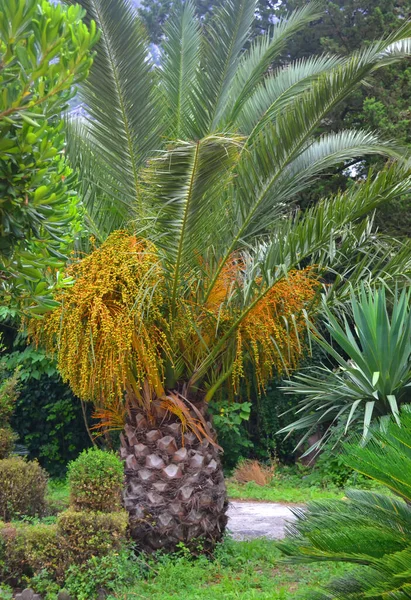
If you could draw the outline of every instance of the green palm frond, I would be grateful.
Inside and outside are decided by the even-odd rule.
[[[110,169],[105,169],[100,157],[97,153],[98,142],[93,137],[83,117],[77,116],[73,118],[68,117],[66,127],[68,132],[67,141],[67,151],[72,166],[77,172],[81,172],[81,179],[79,183],[79,191],[85,211],[85,220],[87,227],[87,231],[93,235],[99,243],[103,242],[113,230],[125,228],[133,216],[136,208],[135,199],[125,194],[119,182]],[[86,240],[82,239],[77,244],[77,249],[83,252],[90,248]]]
[[[107,2],[103,0],[83,0],[79,3],[86,9],[86,20],[94,19],[101,32],[95,60],[86,84],[80,87],[80,96],[87,118],[86,126],[93,140],[95,154],[101,164],[101,171],[109,172],[125,196],[139,204],[140,210],[144,210],[141,195],[139,170],[147,158],[159,145],[159,139],[163,118],[161,107],[154,94],[154,77],[153,65],[148,48],[148,41],[143,27],[136,15],[133,5],[127,0],[119,2]],[[76,156],[76,148],[72,147],[72,153]]]
[[[317,77],[322,73],[344,63],[346,59],[341,57],[326,54],[298,60],[278,69],[263,79],[259,84],[255,86],[249,98],[242,104],[241,109],[236,116],[236,123],[240,130],[250,135],[250,142],[267,122],[274,121],[284,108],[288,107],[290,100],[294,100],[298,95],[308,90]]]
[[[269,238],[258,245],[259,257],[262,267],[262,271],[272,277],[276,277],[278,272],[298,267],[308,259],[321,270],[330,268],[335,262],[336,247],[335,242],[346,230],[347,226],[371,212],[381,204],[409,192],[411,179],[403,168],[394,165],[380,172],[374,177],[370,176],[367,181],[355,186],[329,199],[325,199],[304,212],[299,212],[282,219],[271,229]]]
[[[232,123],[236,122],[237,116],[246,101],[254,92],[255,86],[258,85],[276,59],[284,49],[289,39],[306,25],[320,16],[318,5],[313,1],[301,8],[296,10],[284,19],[280,19],[266,35],[260,36],[254,41],[249,49],[241,56],[224,110],[223,122]]]
[[[171,139],[189,139],[194,137],[195,128],[193,124],[194,115],[193,108],[193,99],[194,91],[197,85],[197,79],[200,60],[200,48],[201,42],[200,27],[195,17],[195,8],[191,0],[183,3],[177,4],[176,8],[165,29],[164,56],[162,60],[163,75],[164,101],[167,107],[168,134]]]
[[[153,212],[152,235],[148,234],[158,246],[166,252],[167,269],[171,274],[171,306],[175,303],[181,275],[194,266],[200,267],[199,257],[204,256],[204,250],[210,242],[207,236],[207,226],[210,221],[216,219],[215,227],[218,231],[219,202],[221,195],[221,188],[229,177],[238,154],[240,139],[215,136],[209,136],[195,143],[182,142],[151,161],[145,177],[148,186]]]
[[[365,447],[355,443],[346,449],[345,463],[374,480],[387,486],[399,496],[389,496],[371,491],[348,490],[346,500],[313,502],[305,509],[295,509],[296,522],[289,524],[287,539],[280,544],[280,549],[293,562],[341,562],[364,567],[347,573],[344,577],[330,582],[323,593],[319,592],[314,598],[336,600],[363,600],[370,598],[377,600],[391,599],[408,600],[411,583],[411,424],[411,415],[407,406],[401,413],[401,424],[392,419],[386,426],[384,431],[375,431],[375,438]]]
[[[261,191],[261,195],[257,201],[251,197],[251,204],[246,205],[241,216],[240,225],[243,239],[252,238],[264,232],[274,224],[278,218],[279,213],[289,210],[290,204],[297,195],[309,186],[320,173],[337,165],[343,164],[356,158],[376,154],[381,154],[397,158],[401,158],[405,152],[396,142],[382,141],[378,135],[360,130],[351,130],[328,134],[308,143],[306,147],[302,148],[297,157],[286,165],[281,165],[276,174],[270,175],[275,149],[274,144],[268,152],[266,139],[262,143],[267,151],[263,155],[258,147],[253,162],[258,161],[259,166],[254,174],[247,168],[248,160],[239,170],[239,188],[241,199],[239,206],[250,199],[245,194],[248,185],[264,171],[267,175],[266,185]]]
[[[227,0],[218,8],[209,23],[205,33],[201,71],[197,101],[204,111],[207,127],[201,135],[216,131],[230,94],[232,84],[235,77],[243,49],[248,39],[255,14],[256,6],[256,0]]]

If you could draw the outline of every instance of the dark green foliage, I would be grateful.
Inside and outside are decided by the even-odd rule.
[[[78,215],[75,180],[64,156],[64,142],[62,113],[74,92],[74,85],[86,77],[92,62],[90,50],[98,38],[94,23],[88,29],[81,21],[82,11],[80,7],[67,9],[41,0],[0,0],[0,85],[2,92],[0,99],[0,252],[1,292],[4,305],[15,305],[33,312],[41,312],[55,305],[51,297],[52,287],[65,283],[56,270],[64,264],[64,253],[68,250],[77,227]]]
[[[14,447],[17,436],[9,424],[11,417],[15,408],[15,404],[19,396],[20,391],[19,380],[19,370],[15,369],[9,377],[3,364],[0,361],[0,460],[9,456]]]
[[[76,510],[87,511],[85,510],[113,512],[121,509],[121,493],[124,477],[123,464],[116,454],[98,449],[92,448],[82,452],[80,456],[68,465],[68,479],[70,490],[70,498],[71,506]]]
[[[29,462],[20,457],[15,456],[7,459],[0,460],[0,518],[5,521],[25,516],[34,516],[43,515],[45,508],[45,495],[47,484],[47,477],[45,472],[36,461]]]
[[[124,510],[111,513],[96,512],[87,510],[79,511],[70,509],[57,516],[57,530],[61,538],[61,542],[64,552],[68,553],[72,562],[76,564],[81,564],[93,556],[102,556],[120,549],[125,544],[128,515]]]
[[[257,458],[265,461],[276,457],[283,463],[289,463],[295,460],[294,449],[298,442],[298,435],[292,435],[285,438],[277,435],[278,430],[295,419],[295,409],[298,398],[284,393],[281,380],[273,380],[267,386],[265,392],[260,395],[254,387],[248,393],[244,390],[244,398],[249,397],[252,402],[244,402],[240,403],[224,400],[213,400],[210,404],[210,409],[213,415],[213,423],[217,432],[219,443],[224,450],[222,459],[225,470],[232,470],[241,458]]]
[[[11,424],[19,435],[20,442],[28,449],[30,459],[37,458],[42,466],[54,477],[60,477],[64,476],[68,462],[78,456],[79,452],[90,446],[91,442],[86,430],[80,401],[72,393],[69,387],[63,383],[58,373],[50,377],[43,373],[38,380],[33,378],[23,383]],[[88,418],[91,411],[89,406],[87,412]]]
[[[411,412],[404,409],[401,414],[401,426],[394,420],[387,424],[384,431],[375,431],[373,439],[365,446],[355,444],[347,447],[345,462],[347,466],[387,486],[397,496],[389,496],[369,491],[351,490],[347,492],[347,500],[310,503],[306,510],[295,510],[298,521],[289,527],[290,536],[280,547],[295,562],[340,561],[356,565],[365,565],[367,569],[350,573],[345,577],[332,582],[327,586],[325,594],[318,595],[318,599],[361,600],[367,598],[378,600],[389,598],[400,600],[408,600],[411,578]]]
[[[9,342],[10,351],[2,356],[2,362],[7,372],[12,372],[18,369],[19,379],[19,392],[11,422],[13,429],[18,433],[20,442],[26,450],[30,459],[37,459],[52,477],[62,477],[65,473],[67,463],[76,458],[81,451],[92,444],[86,428],[81,403],[72,393],[69,387],[63,383],[56,369],[55,364],[40,348],[36,349],[32,346],[24,346],[26,339],[20,334],[15,335]],[[87,419],[90,419],[91,407],[87,406],[85,410]]]
[[[294,435],[284,438],[277,435],[279,429],[292,421],[295,415],[296,397],[285,394],[281,388],[282,382],[279,380],[273,380],[267,387],[266,392],[259,397],[257,395],[248,425],[248,433],[253,446],[252,456],[263,460],[267,460],[275,456],[283,463],[293,462],[295,459],[294,450],[297,443],[297,437]]]
[[[222,447],[224,451],[222,458],[224,468],[229,470],[235,467],[239,459],[248,455],[252,447],[246,427],[246,423],[249,419],[252,404],[250,402],[236,403],[225,400],[217,401],[215,400],[210,403],[210,410],[213,415],[213,424],[216,430],[219,443]]]

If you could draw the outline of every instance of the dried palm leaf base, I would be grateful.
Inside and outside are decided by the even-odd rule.
[[[121,436],[121,455],[125,462],[126,486],[124,496],[124,504],[130,515],[130,532],[139,549],[150,551],[161,550],[174,551],[181,542],[194,551],[203,550],[209,552],[222,537],[227,523],[226,511],[228,504],[225,483],[219,454],[221,450],[206,437],[199,439],[175,414],[158,405],[156,418],[153,424],[140,409],[132,409],[129,413],[124,432]],[[205,405],[197,406],[192,415],[193,420],[198,420],[198,412],[204,414],[208,430],[215,439],[211,424],[207,419]]]

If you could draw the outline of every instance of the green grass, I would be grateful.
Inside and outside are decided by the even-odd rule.
[[[157,562],[152,561],[149,565],[145,577],[129,588],[117,590],[109,599],[128,600],[285,600],[310,599],[310,591],[328,581],[330,577],[342,574],[344,567],[332,565],[297,566],[286,564],[280,561],[280,554],[274,541],[263,539],[241,542],[235,542],[229,539],[217,550],[215,560],[211,561],[203,557],[196,560],[183,556],[179,558],[164,556]]]
[[[69,502],[69,490],[67,482],[64,480],[50,480],[48,486],[46,498],[47,504],[47,512],[51,515],[55,515],[60,512],[68,508]]]
[[[323,489],[316,486],[305,486],[297,487],[280,481],[263,487],[251,482],[244,484],[239,484],[229,480],[227,483],[228,494],[231,499],[244,499],[276,502],[283,503],[290,503],[303,504],[311,500],[330,499],[340,499],[344,496],[344,492],[340,489],[336,488],[327,488]]]

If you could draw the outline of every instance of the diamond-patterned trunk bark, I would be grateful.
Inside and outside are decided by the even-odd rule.
[[[218,448],[205,439],[200,442],[194,434],[187,429],[183,435],[181,422],[171,413],[160,414],[153,425],[143,413],[132,410],[121,438],[121,455],[125,462],[126,486],[124,496],[124,504],[130,515],[130,532],[139,549],[150,551],[161,549],[172,551],[182,542],[196,551],[200,539],[205,550],[209,550],[222,538],[227,522],[226,512],[228,504],[224,479]],[[209,422],[210,431],[215,435]]]

